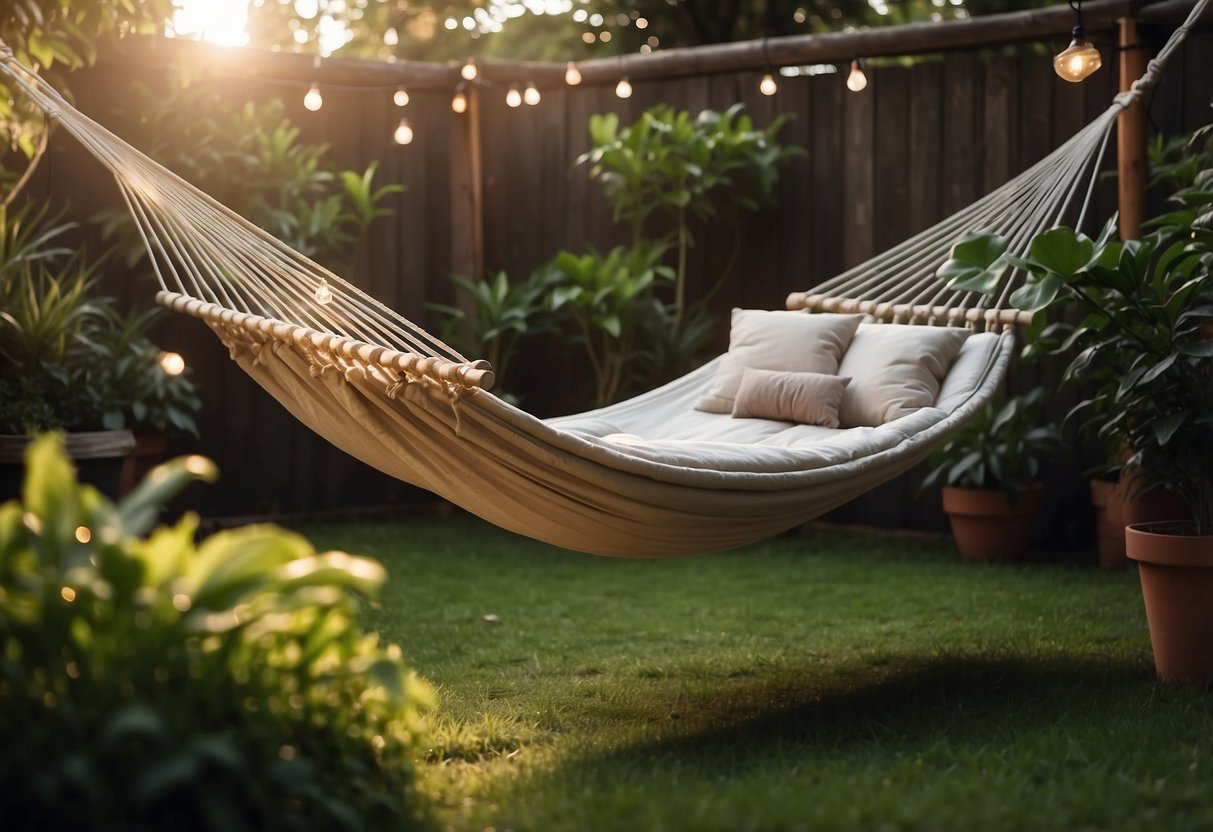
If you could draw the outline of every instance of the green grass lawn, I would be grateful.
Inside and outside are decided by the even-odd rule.
[[[458,830],[902,830],[1184,830],[1213,829],[1213,693],[1156,683],[1136,573],[1051,565],[993,566],[963,564],[948,542],[813,531],[779,538],[734,552],[674,561],[611,560],[571,554],[460,517],[305,526],[319,548],[339,548],[380,558],[392,574],[381,607],[369,623],[402,646],[413,667],[437,687],[440,701],[421,774],[443,827]]]

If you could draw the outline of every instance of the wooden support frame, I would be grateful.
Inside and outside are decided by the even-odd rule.
[[[1148,173],[1146,101],[1139,98],[1119,115],[1117,125],[1118,155],[1118,189],[1119,233],[1122,240],[1136,239],[1141,236],[1141,226],[1146,218]],[[1145,72],[1149,56],[1139,36],[1137,20],[1122,17],[1118,22],[1118,44],[1120,49],[1119,72],[1119,89],[1123,92],[1129,90],[1133,82]]]

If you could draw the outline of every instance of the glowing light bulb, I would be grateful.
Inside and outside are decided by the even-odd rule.
[[[181,375],[185,369],[185,362],[182,356],[176,352],[166,351],[160,353],[158,359],[159,366],[166,375],[173,376]]]
[[[759,90],[763,95],[770,96],[774,95],[778,91],[778,86],[772,73],[768,71],[760,81]]]
[[[407,118],[402,117],[393,134],[394,141],[400,145],[406,145],[412,143],[414,136],[414,132]]]
[[[323,98],[317,83],[312,83],[304,98],[303,102],[306,109],[314,112],[320,110],[323,105]]]
[[[317,303],[321,305],[328,305],[333,299],[333,294],[326,281],[322,278],[314,293],[314,297]]]
[[[847,88],[853,92],[860,92],[866,88],[868,81],[858,59],[852,61],[850,73],[846,81]]]
[[[478,69],[473,58],[468,58],[461,69],[461,77],[467,81],[474,81],[478,76]]]
[[[533,106],[541,102],[541,94],[536,85],[532,82],[528,82],[523,93],[523,99],[526,104]]]
[[[633,90],[628,78],[625,77],[619,81],[615,89],[615,94],[622,99],[628,99],[632,94]]]
[[[1069,46],[1054,57],[1053,64],[1056,74],[1068,82],[1077,83],[1082,81],[1099,69],[1102,64],[1100,53],[1085,37],[1085,32],[1082,26],[1075,26],[1072,33],[1072,40]]]
[[[455,97],[451,99],[451,109],[458,113],[467,113],[467,93],[463,91],[463,85],[461,84],[455,88]]]
[[[517,84],[511,84],[506,96],[506,104],[512,108],[518,108],[522,103],[523,99]]]
[[[404,86],[400,86],[395,92],[393,96],[393,101],[397,107],[405,107],[409,102],[410,98]]]
[[[575,62],[571,60],[567,62],[565,77],[566,84],[573,86],[579,85],[582,81],[582,75]]]

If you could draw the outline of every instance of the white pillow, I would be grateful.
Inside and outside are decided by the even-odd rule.
[[[732,413],[733,418],[755,418],[791,422],[835,429],[839,427],[838,413],[844,389],[851,379],[845,377],[813,373],[788,372],[746,368],[736,396]]]
[[[733,309],[729,350],[722,360],[711,386],[697,404],[695,409],[716,413],[731,413],[745,368],[798,372],[811,372],[829,375],[836,374],[841,359],[863,316],[834,314],[811,314],[800,311],[774,311]]]
[[[942,382],[970,331],[964,328],[890,324],[866,324],[859,327],[837,371],[838,375],[852,377],[852,381],[845,389],[839,415],[841,427],[878,426],[906,415],[920,408],[934,406]]]

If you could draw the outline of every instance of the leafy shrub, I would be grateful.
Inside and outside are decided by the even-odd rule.
[[[471,358],[483,358],[489,361],[498,376],[498,390],[502,388],[511,359],[516,355],[523,337],[549,331],[553,328],[552,316],[547,304],[547,291],[555,278],[549,266],[534,271],[525,281],[512,281],[504,270],[474,282],[458,274],[450,277],[462,295],[471,301],[472,314],[468,315],[462,308],[441,304],[429,304],[428,308],[440,316],[442,323],[442,339]]]
[[[643,243],[637,246],[617,246],[605,254],[593,250],[581,256],[562,250],[551,263],[558,277],[548,294],[552,311],[568,317],[575,329],[574,339],[583,344],[595,377],[595,404],[602,406],[614,401],[626,382],[629,368],[636,359],[638,335],[654,326],[653,320],[666,321],[666,308],[654,295],[652,289],[656,281],[672,279],[671,269],[660,265],[667,244]]]
[[[105,830],[408,829],[426,824],[412,782],[411,755],[429,688],[406,670],[397,646],[384,647],[357,625],[357,614],[385,580],[382,566],[339,552],[317,554],[303,538],[270,526],[251,526],[214,535],[196,546],[197,518],[188,515],[174,526],[153,528],[160,505],[191,480],[215,478],[214,465],[198,456],[180,459],[156,469],[128,498],[113,506],[91,487],[77,485],[57,435],[39,437],[29,451],[23,505],[15,501],[0,506],[0,708],[0,814],[6,830],[47,829]]]
[[[932,469],[923,483],[924,488],[939,484],[961,488],[1005,490],[1013,502],[1037,477],[1042,461],[1064,449],[1062,438],[1054,425],[1044,423],[1043,412],[1045,393],[1044,388],[1037,388],[1021,396],[1010,398],[1001,408],[989,403],[931,457]]]
[[[90,430],[131,428],[153,432],[180,431],[197,436],[194,415],[202,406],[193,383],[186,375],[168,375],[159,364],[161,352],[147,335],[156,312],[119,315],[111,298],[94,295],[95,276],[106,257],[90,258],[83,248],[69,249],[62,241],[75,225],[54,222],[46,213],[25,208],[8,214],[0,224],[0,433],[19,434],[51,429]]]
[[[231,99],[198,83],[174,88],[168,95],[139,85],[132,90],[133,112],[138,115],[130,134],[142,150],[213,197],[306,256],[340,271],[351,269],[371,222],[392,212],[381,204],[388,196],[403,191],[403,185],[373,186],[376,163],[361,171],[337,171],[328,159],[329,145],[301,142],[299,129],[286,115],[281,99],[233,107]],[[144,246],[125,207],[102,212],[106,235],[117,236],[130,265],[144,257]]]
[[[786,119],[781,117],[765,130],[756,129],[740,103],[723,112],[704,110],[697,117],[662,104],[645,112],[636,123],[621,128],[617,114],[591,116],[589,130],[593,147],[576,161],[590,164],[590,176],[600,181],[613,208],[615,221],[629,224],[633,246],[639,245],[650,218],[663,216],[675,223],[671,243],[678,255],[674,279],[673,326],[679,331],[689,308],[685,295],[687,250],[694,244],[689,221],[692,217],[703,222],[731,220],[734,233],[734,253],[701,303],[706,303],[728,276],[740,248],[741,224],[735,221],[740,213],[755,211],[773,202],[780,166],[801,149],[783,147],[776,138]]]

